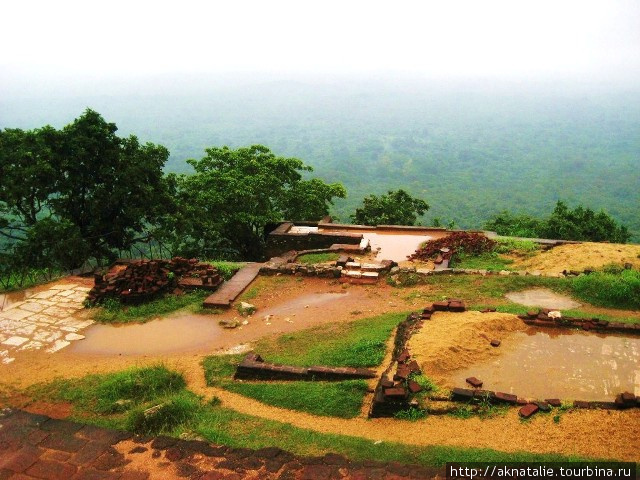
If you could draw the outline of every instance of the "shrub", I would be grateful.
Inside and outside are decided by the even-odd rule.
[[[624,270],[619,273],[596,272],[589,275],[582,275],[575,278],[572,283],[572,287],[577,297],[594,305],[601,306],[619,308],[640,309],[640,271],[634,270]]]
[[[447,248],[455,252],[462,252],[472,255],[479,255],[483,253],[492,251],[496,247],[496,242],[479,233],[453,232],[449,236],[442,238],[428,241],[409,257],[409,260],[428,260],[440,253],[441,248]]]
[[[126,424],[127,430],[144,435],[157,435],[163,433],[169,433],[177,427],[186,423],[193,419],[201,407],[200,403],[194,395],[189,393],[183,393],[169,398],[151,408],[139,406],[131,410],[127,417]]]
[[[132,369],[117,373],[109,376],[96,386],[95,397],[97,399],[96,410],[101,413],[113,412],[117,407],[118,400],[130,400],[134,402],[143,402],[160,395],[176,392],[187,386],[185,380],[179,373],[171,371],[160,365],[151,367]]]

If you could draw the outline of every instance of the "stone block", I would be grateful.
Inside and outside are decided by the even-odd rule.
[[[528,403],[519,410],[519,415],[523,418],[529,418],[533,415],[538,412],[539,408],[536,404],[530,403]]]
[[[409,370],[414,373],[416,372],[420,372],[421,371],[420,367],[417,362],[418,361],[412,360],[408,365]]]
[[[392,387],[394,388],[390,388],[384,389],[384,395],[386,398],[393,399],[403,399],[407,397],[407,392],[404,388],[400,387]]]
[[[548,402],[544,401],[538,401],[534,402],[538,407],[540,411],[544,412],[548,412],[551,411],[551,406]]]
[[[470,389],[459,388],[456,388],[452,389],[452,399],[456,401],[465,401],[473,399],[474,395],[474,391]]]
[[[562,404],[561,400],[556,398],[551,398],[553,399],[545,399],[545,402],[552,406],[553,407],[560,407]]]
[[[417,393],[421,391],[422,391],[422,387],[416,382],[412,380],[409,380],[408,383],[408,390],[413,394]]]
[[[447,301],[440,301],[436,302],[433,302],[432,307],[435,311],[448,311],[449,307],[449,302]]]
[[[483,382],[475,377],[470,377],[465,379],[466,382],[475,388],[479,388],[482,387],[483,383]]]
[[[502,392],[494,392],[494,399],[501,402],[510,404],[514,405],[517,404],[517,396],[515,395]]]

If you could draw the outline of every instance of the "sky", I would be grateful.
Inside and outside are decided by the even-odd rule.
[[[397,73],[429,78],[521,78],[555,76],[614,78],[627,77],[640,78],[640,0],[516,0],[431,1],[323,0],[135,1],[22,0],[3,3],[0,9],[0,81],[38,82],[48,78],[80,78],[129,77],[165,74],[203,74],[342,75],[378,73]]]

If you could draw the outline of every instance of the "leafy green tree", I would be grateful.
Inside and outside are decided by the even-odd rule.
[[[414,225],[418,216],[422,215],[429,209],[429,205],[423,200],[413,197],[403,190],[399,189],[379,196],[371,195],[364,197],[362,207],[356,209],[356,213],[350,217],[356,224],[375,225]]]
[[[9,129],[0,132],[0,236],[9,241],[4,244],[5,251],[13,249],[12,256],[22,258],[24,264],[42,266],[47,263],[66,268],[82,265],[89,257],[99,260],[115,258],[117,249],[126,249],[136,242],[149,237],[150,228],[175,208],[162,169],[168,157],[168,152],[164,147],[151,144],[140,145],[136,137],[120,138],[116,136],[117,126],[107,122],[95,111],[88,109],[77,120],[60,130],[49,127],[28,131]]]
[[[625,225],[618,225],[616,221],[603,211],[597,213],[590,209],[579,205],[572,210],[563,201],[558,201],[551,215],[542,225],[541,232],[544,237],[571,240],[578,240],[599,242],[606,241],[617,243],[626,243],[631,236]]]
[[[517,237],[534,238],[540,236],[542,221],[536,218],[525,214],[519,215],[515,215],[505,210],[494,216],[485,224],[484,228],[488,230],[494,231],[500,235]]]
[[[626,226],[620,225],[604,211],[597,213],[590,209],[579,205],[572,210],[562,201],[558,201],[553,211],[549,217],[544,219],[539,219],[526,215],[514,215],[505,211],[493,217],[489,222],[485,224],[485,228],[496,231],[499,235],[527,237],[538,237],[556,239],[600,242],[605,241],[617,243],[626,243],[631,236]]]
[[[328,205],[334,196],[345,196],[344,188],[338,184],[327,185],[319,179],[302,180],[301,173],[313,170],[298,159],[275,156],[266,146],[254,145],[236,149],[214,147],[206,149],[206,156],[199,160],[188,160],[196,172],[192,175],[176,177],[178,204],[181,212],[179,221],[174,223],[175,232],[182,232],[182,247],[203,252],[208,256],[234,257],[244,259],[261,259],[263,254],[265,226],[282,220],[291,214],[295,219],[308,215],[317,218],[328,212]]]
[[[329,214],[329,205],[333,205],[333,198],[346,198],[346,190],[342,184],[338,183],[328,184],[317,178],[308,180],[302,180],[293,184],[286,192],[282,200],[281,209],[283,218],[293,221],[312,220],[317,220]]]

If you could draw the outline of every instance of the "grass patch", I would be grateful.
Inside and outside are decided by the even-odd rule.
[[[453,257],[452,268],[475,269],[480,269],[493,271],[508,270],[511,263],[513,263],[513,260],[504,258],[494,251],[495,252],[486,252],[479,255],[470,255],[463,253],[458,253]]]
[[[623,308],[636,310],[640,309],[640,271],[629,269],[617,273],[597,272],[587,275],[583,275],[573,278],[572,285],[573,292],[578,298],[594,305],[613,308]]]
[[[353,436],[320,433],[286,424],[239,413],[221,406],[216,402],[206,402],[183,388],[176,390],[146,388],[147,392],[156,392],[158,396],[148,397],[144,405],[136,404],[125,412],[104,414],[98,414],[87,406],[96,402],[83,402],[79,399],[96,398],[96,387],[106,382],[112,384],[122,375],[136,377],[135,370],[99,376],[95,375],[76,380],[60,380],[28,390],[33,396],[36,392],[50,401],[69,401],[75,405],[73,417],[76,421],[120,429],[131,429],[139,433],[164,434],[177,437],[184,434],[201,436],[211,442],[236,447],[256,449],[271,446],[275,446],[299,455],[312,456],[333,452],[340,454],[355,461],[372,460],[383,462],[396,462],[429,466],[442,466],[447,462],[481,461],[485,462],[528,461],[577,461],[586,459],[552,454],[538,455],[526,452],[505,453],[490,449],[435,446],[424,447],[387,442],[378,442]],[[144,410],[157,405],[163,405],[153,416],[144,417]],[[162,374],[172,378],[173,373]],[[144,386],[154,382],[144,381]]]
[[[257,400],[266,404],[294,410],[307,412],[315,415],[345,418],[354,418],[360,414],[363,398],[366,393],[367,385],[364,380],[349,380],[334,382],[267,382],[263,383],[253,382],[249,383],[229,382],[223,382],[222,387],[228,390]]]
[[[242,360],[245,354],[238,354],[234,355],[214,355],[206,357],[202,362],[207,386],[221,386],[223,381],[230,380],[234,375],[236,367]]]
[[[189,307],[196,311],[202,302],[211,293],[204,290],[195,290],[181,295],[166,295],[160,298],[138,305],[124,305],[116,299],[107,299],[101,306],[96,308],[93,318],[96,321],[102,323],[123,323],[138,322],[143,323],[155,317],[163,315]]]
[[[502,299],[506,293],[531,288],[547,288],[558,293],[565,294],[571,294],[571,279],[550,277],[511,275],[507,276],[495,275],[486,276],[472,275],[433,275],[420,278],[419,298],[424,299],[425,303],[450,298],[462,298],[469,304],[486,303],[487,299]],[[414,299],[419,295],[412,291],[405,298],[408,302]]]
[[[384,357],[386,343],[393,329],[407,316],[408,312],[390,313],[368,318],[361,319],[348,323],[338,323],[320,326],[298,332],[261,340],[256,345],[255,350],[264,358],[270,362],[301,366],[321,365],[339,367],[347,366],[352,367],[374,367],[380,364]]]
[[[261,290],[258,286],[253,286],[242,294],[240,298],[240,300],[247,301],[247,300],[251,300],[257,297],[259,294]]]
[[[523,240],[507,237],[501,237],[496,239],[497,244],[494,250],[496,253],[505,254],[515,254],[521,256],[529,257],[533,256],[540,251],[540,245],[530,240]]]
[[[316,264],[321,263],[334,262],[338,259],[339,255],[338,253],[310,253],[308,254],[304,254],[297,257],[296,262],[306,264]]]
[[[52,281],[65,276],[68,273],[55,269],[35,269],[32,268],[21,271],[6,271],[0,272],[0,293],[29,288]]]
[[[210,264],[216,268],[220,274],[225,280],[229,280],[238,270],[242,268],[245,264],[244,262],[237,262],[214,260],[205,260],[204,262]]]

